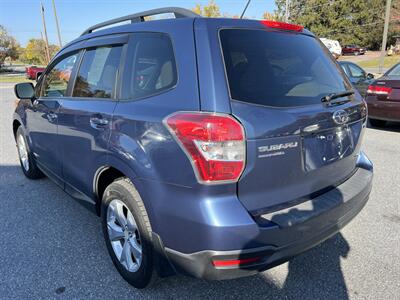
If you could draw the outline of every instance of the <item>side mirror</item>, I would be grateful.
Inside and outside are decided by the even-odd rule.
[[[28,99],[30,100],[34,98],[35,93],[33,84],[30,82],[23,82],[25,83],[20,83],[16,84],[14,88],[14,92],[17,98],[22,99]]]
[[[38,82],[40,78],[40,76],[44,73],[42,72],[37,72],[36,75],[35,81]]]
[[[367,79],[374,79],[374,75],[370,73],[367,74]]]

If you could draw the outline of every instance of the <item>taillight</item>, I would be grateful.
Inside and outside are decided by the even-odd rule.
[[[303,31],[304,27],[300,25],[293,24],[275,21],[267,20],[263,20],[259,21],[265,26],[268,27],[283,30],[294,31],[299,32]]]
[[[179,143],[192,163],[197,179],[201,183],[210,184],[215,183],[236,182],[239,178],[244,168],[245,162],[245,139],[244,130],[241,124],[231,116],[219,114],[194,112],[178,112],[165,118],[164,123]]]
[[[385,95],[390,94],[392,90],[392,88],[390,87],[383,86],[369,85],[367,91],[368,94],[372,94]]]

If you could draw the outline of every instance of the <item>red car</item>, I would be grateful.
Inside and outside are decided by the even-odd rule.
[[[26,67],[26,77],[27,79],[31,79],[35,80],[37,78],[37,74],[43,72],[44,72],[45,68],[41,67],[33,66],[29,66],[31,67]]]
[[[376,126],[383,126],[388,121],[400,122],[400,62],[386,72],[383,76],[376,80],[368,87],[366,99],[368,107],[368,114],[371,125]]]
[[[344,55],[348,54],[352,54],[358,56],[356,55],[361,55],[365,54],[366,50],[365,48],[360,47],[356,45],[345,45],[342,49],[342,54]]]

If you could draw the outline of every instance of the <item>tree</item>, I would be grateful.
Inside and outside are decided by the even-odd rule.
[[[4,26],[0,25],[0,67],[4,62],[4,61],[8,56],[12,59],[17,59],[18,57],[18,48],[19,46],[15,38],[8,34],[8,33]]]
[[[208,3],[208,5],[202,6],[200,4],[196,4],[196,6],[191,10],[194,12],[205,17],[220,17],[221,15],[219,6],[216,4],[214,0],[210,0]]]
[[[47,65],[46,53],[45,42],[41,39],[30,39],[27,45],[23,50],[22,48],[21,60],[28,63],[33,64]],[[49,45],[50,56],[52,57],[59,51],[59,47],[55,45]]]
[[[318,36],[338,40],[343,44],[357,44],[368,47],[371,49],[378,49],[381,43],[383,30],[385,6],[386,0],[371,0],[365,1],[343,0],[291,0],[290,5],[290,22],[302,25],[313,32]],[[281,19],[285,14],[285,0],[275,0],[277,8],[275,12]]]
[[[266,20],[281,21],[280,17],[275,13],[271,13],[267,11],[263,13],[262,18]]]

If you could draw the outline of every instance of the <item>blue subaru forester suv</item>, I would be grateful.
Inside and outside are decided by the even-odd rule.
[[[329,238],[356,216],[366,203],[372,186],[373,166],[360,148],[368,112],[359,92],[355,91],[327,50],[312,33],[298,25],[269,21],[202,18],[190,11],[179,8],[164,8],[123,17],[93,26],[58,52],[34,87],[31,83],[16,84],[15,93],[20,100],[15,111],[13,125],[22,170],[28,178],[35,179],[46,175],[73,197],[92,206],[101,217],[108,251],[119,273],[136,288],[144,288],[155,277],[163,277],[178,272],[210,280],[227,279],[251,275],[277,265]],[[148,16],[171,12],[176,18],[146,21]],[[131,23],[111,27],[124,21]]]

